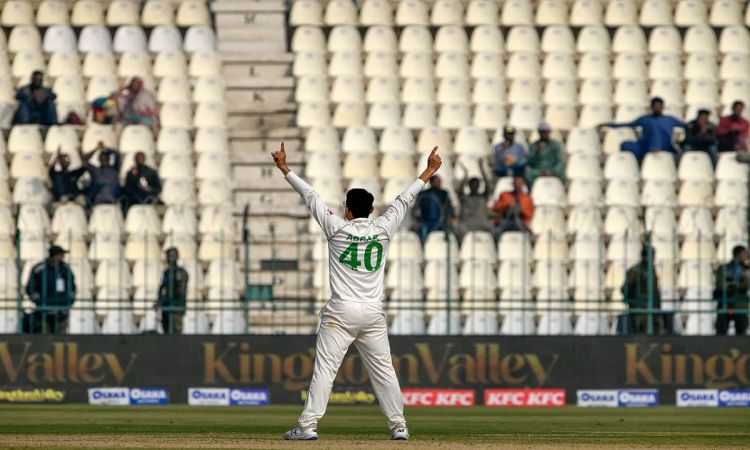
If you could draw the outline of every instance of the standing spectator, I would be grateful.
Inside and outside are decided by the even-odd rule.
[[[475,177],[468,178],[468,174],[456,187],[459,194],[459,202],[461,206],[456,233],[459,240],[462,240],[466,233],[472,231],[492,231],[489,219],[487,203],[490,192],[489,182],[484,170],[485,159],[480,159],[480,171],[482,179]],[[481,192],[479,188],[482,181],[484,182],[484,188]],[[463,163],[459,163],[463,168],[466,174],[467,170]],[[468,184],[469,193],[464,192]]]
[[[139,151],[135,155],[135,162],[132,168],[127,172],[124,190],[128,206],[136,204],[158,203],[162,186],[157,171],[145,164],[145,154]]]
[[[162,326],[166,334],[181,334],[184,314],[186,305],[187,287],[189,276],[186,270],[178,265],[179,253],[176,247],[171,247],[166,250],[167,267],[162,276],[157,305],[157,309],[162,309]]]
[[[73,273],[70,268],[64,261],[65,250],[58,246],[54,245],[49,248],[47,260],[37,264],[32,268],[29,278],[26,291],[31,300],[36,304],[37,308],[34,312],[24,318],[24,331],[32,333],[58,333],[64,331],[69,310],[75,299],[76,287]]]
[[[627,123],[616,123],[612,122],[599,125],[597,129],[604,127],[611,127],[616,128],[620,127],[641,128],[640,139],[636,141],[626,141],[621,144],[621,150],[632,152],[640,163],[647,153],[653,151],[666,151],[675,153],[676,151],[672,142],[672,137],[674,128],[686,128],[685,123],[674,117],[663,114],[664,106],[664,101],[659,97],[654,97],[651,101],[651,114],[642,116],[634,121]]]
[[[735,101],[732,105],[732,114],[721,118],[718,125],[717,131],[719,151],[747,151],[747,145],[748,133],[750,130],[750,123],[742,116],[744,109],[744,103],[741,101]]]
[[[84,167],[90,175],[91,181],[88,190],[88,202],[90,206],[102,204],[111,204],[118,203],[120,196],[119,174],[121,161],[119,152],[113,149],[105,148],[103,143],[100,141],[95,149],[90,152],[85,154],[81,154],[81,158],[84,163]],[[89,161],[92,157],[98,151],[99,167],[90,164]]]
[[[533,214],[534,207],[533,202],[530,196],[526,191],[525,181],[523,177],[519,176],[514,178],[514,187],[513,191],[502,192],[491,210],[499,216],[496,222],[498,236],[506,231],[528,231]]]
[[[496,177],[517,176],[523,176],[524,171],[527,160],[526,154],[523,146],[515,141],[515,128],[511,126],[506,126],[503,130],[503,141],[494,147],[494,154],[493,171]]]
[[[549,124],[543,121],[538,125],[539,139],[530,146],[525,176],[528,187],[532,186],[537,177],[542,176],[554,176],[565,182],[565,171],[563,154],[561,143],[550,138],[551,128]]]
[[[152,128],[154,131],[158,131],[159,119],[158,104],[156,98],[152,92],[145,88],[143,81],[140,77],[133,77],[127,87],[123,88],[117,95],[117,105],[121,120],[125,125],[132,124],[142,124]]]
[[[442,188],[442,181],[439,176],[433,175],[430,179],[430,188],[419,193],[416,199],[413,211],[414,227],[423,241],[431,231],[444,229],[450,223],[454,216],[453,208],[450,201],[448,192]]]
[[[36,70],[32,74],[29,84],[19,88],[16,94],[16,98],[18,105],[14,118],[14,124],[36,124],[48,126],[53,125],[57,123],[57,114],[55,102],[56,94],[49,88],[43,87],[44,76],[43,72]]]
[[[49,176],[52,186],[52,192],[54,201],[69,200],[75,201],[82,192],[77,183],[79,179],[85,172],[85,168],[81,167],[70,171],[70,157],[65,153],[61,153],[59,146],[56,152],[51,159],[51,163],[49,169]]]
[[[715,126],[709,121],[710,111],[705,109],[699,109],[696,119],[688,123],[686,129],[686,137],[683,143],[683,149],[686,151],[702,151],[708,153],[715,165],[717,158],[717,138]]]
[[[748,249],[743,246],[735,246],[732,251],[733,259],[728,263],[720,266],[716,273],[716,287],[714,295],[717,301],[718,312],[716,324],[717,335],[726,335],[728,330],[729,322],[734,321],[736,336],[745,335],[748,327],[748,312],[739,313],[735,310],[748,310],[750,306],[750,297],[747,292],[750,287],[750,276],[748,272]]]
[[[654,249],[648,245],[644,245],[641,252],[641,261],[627,271],[625,280],[621,289],[624,301],[633,312],[628,312],[624,327],[625,334],[644,334],[648,332],[649,317],[653,319],[653,334],[664,334],[664,319],[661,313],[653,313],[661,307],[658,280],[654,265]],[[650,312],[643,312],[650,307],[654,311]]]

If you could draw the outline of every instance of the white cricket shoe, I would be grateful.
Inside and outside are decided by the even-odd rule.
[[[408,429],[405,424],[402,423],[397,425],[391,429],[391,440],[405,441],[409,440],[409,434]]]
[[[282,437],[286,440],[317,440],[318,438],[316,425],[312,425],[307,427],[296,426],[290,430],[286,432]]]

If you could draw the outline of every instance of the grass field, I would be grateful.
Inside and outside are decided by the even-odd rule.
[[[322,449],[416,448],[421,449],[505,448],[648,448],[679,448],[750,447],[750,409],[679,409],[671,407],[648,409],[584,409],[569,407],[559,409],[413,408],[406,410],[413,441],[405,443],[389,442],[384,420],[376,407],[331,407],[327,416],[319,425],[320,440],[316,442],[282,442],[279,437],[295,420],[300,408],[296,406],[246,407],[103,407],[79,405],[1,405],[0,410],[0,448],[242,448],[263,449],[308,447]]]

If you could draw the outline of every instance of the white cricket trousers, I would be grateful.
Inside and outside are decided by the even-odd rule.
[[[330,300],[320,313],[321,322],[316,345],[316,357],[310,387],[304,409],[299,418],[299,425],[305,427],[316,424],[325,413],[334,379],[348,349],[353,342],[356,347],[364,363],[382,412],[386,416],[390,429],[401,423],[405,423],[403,412],[403,401],[398,380],[392,364],[386,320],[382,302],[358,302]]]

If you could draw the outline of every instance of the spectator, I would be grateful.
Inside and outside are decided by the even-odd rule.
[[[102,124],[111,124],[115,123],[118,112],[116,96],[110,94],[109,96],[99,97],[95,99],[91,102],[92,120],[95,122]]]
[[[56,94],[49,88],[43,87],[44,76],[43,72],[36,70],[32,74],[29,84],[22,87],[16,92],[16,98],[18,105],[14,118],[14,124],[36,124],[48,126],[53,125],[57,123],[57,114],[55,102]]]
[[[65,250],[59,246],[53,245],[48,249],[48,259],[35,265],[31,270],[26,291],[31,300],[36,304],[37,308],[33,313],[24,317],[24,331],[31,333],[58,333],[64,331],[69,310],[75,299],[76,287],[73,273],[68,265],[64,261]]]
[[[715,126],[709,121],[710,111],[705,109],[699,109],[696,119],[688,123],[686,129],[686,137],[683,143],[683,147],[685,151],[700,151],[707,152],[710,156],[715,165],[717,158],[717,144],[718,144]]]
[[[85,168],[90,175],[91,181],[88,190],[88,202],[90,206],[102,204],[111,204],[118,203],[120,196],[119,174],[121,161],[119,152],[113,149],[105,148],[101,140],[94,150],[81,156]],[[98,158],[99,162],[98,168],[88,162],[97,151],[99,154]]]
[[[514,177],[514,187],[513,191],[502,192],[491,210],[499,216],[496,221],[497,229],[497,236],[506,231],[528,231],[533,214],[534,206],[531,198],[527,192],[524,178],[520,176]]]
[[[161,183],[157,171],[145,164],[145,154],[139,151],[135,155],[135,162],[133,166],[127,173],[124,189],[124,193],[127,198],[128,205],[152,203],[158,203],[161,190]]]
[[[472,231],[492,231],[489,219],[487,203],[490,191],[489,182],[485,174],[484,159],[480,159],[480,171],[482,179],[475,177],[469,178],[467,174],[457,187],[461,207],[456,232],[458,239],[462,240],[466,233]],[[468,172],[465,166],[462,162],[458,162],[463,168],[465,173]],[[480,192],[479,188],[482,181],[484,182],[484,189]],[[469,190],[468,194],[465,192],[467,185]]]
[[[539,125],[538,130],[540,139],[530,145],[528,159],[525,172],[526,182],[528,186],[532,186],[537,177],[542,176],[554,176],[565,182],[565,171],[562,147],[559,142],[550,138],[551,127],[548,123],[543,121]]]
[[[727,335],[729,323],[734,322],[736,335],[745,335],[748,327],[748,315],[747,311],[750,307],[750,297],[747,292],[750,287],[750,276],[748,272],[748,249],[743,246],[735,246],[732,252],[733,257],[732,261],[719,267],[716,273],[716,287],[714,295],[717,301],[718,311],[716,326],[717,335]],[[745,312],[736,312],[736,310],[745,310]]]
[[[644,334],[648,332],[649,317],[653,319],[653,334],[664,334],[664,318],[661,313],[645,312],[650,306],[652,310],[659,310],[661,306],[658,280],[654,266],[654,249],[648,245],[644,245],[641,252],[641,261],[627,271],[625,280],[621,290],[625,301],[631,311],[627,313],[627,319],[623,325],[625,334]]]
[[[49,171],[49,176],[52,186],[52,192],[54,201],[69,200],[75,201],[82,192],[78,185],[78,180],[85,172],[85,168],[81,167],[70,171],[70,157],[65,153],[61,153],[59,146],[56,153],[51,160]]]
[[[732,105],[732,114],[724,117],[720,119],[717,130],[718,143],[719,151],[747,151],[747,145],[748,133],[750,130],[750,124],[742,115],[744,108],[744,103],[741,101],[735,101]]]
[[[685,128],[685,123],[674,117],[663,114],[664,102],[660,97],[654,97],[651,101],[651,114],[642,116],[634,121],[627,123],[615,123],[611,122],[599,125],[597,128],[605,127],[611,127],[616,128],[621,127],[640,128],[641,130],[639,141],[626,141],[621,144],[621,150],[632,152],[640,163],[647,153],[653,151],[661,151],[676,152],[672,142],[673,129],[677,127]]]
[[[125,124],[142,124],[151,127],[154,131],[158,130],[159,121],[157,100],[153,93],[145,88],[142,78],[134,77],[126,88],[122,89],[117,95],[117,105],[120,116],[120,120]]]
[[[442,181],[439,176],[433,175],[430,179],[430,188],[419,193],[416,199],[413,211],[414,227],[423,241],[431,231],[445,229],[453,218],[454,214],[448,192],[442,188]]]
[[[162,309],[162,326],[166,334],[181,334],[182,330],[183,318],[186,306],[186,299],[189,276],[186,270],[177,264],[179,257],[178,248],[171,247],[166,250],[167,268],[163,273],[159,290],[159,295],[157,305],[157,309]]]
[[[515,142],[515,128],[511,126],[506,126],[503,130],[503,141],[494,147],[494,154],[493,171],[496,177],[517,176],[523,176],[524,170],[526,163],[526,154],[522,145]]]

